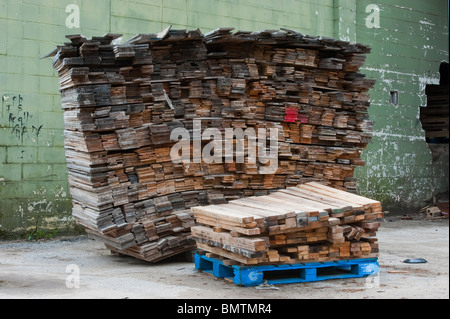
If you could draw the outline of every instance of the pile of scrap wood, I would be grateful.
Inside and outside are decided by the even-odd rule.
[[[231,201],[226,204],[191,208],[199,225],[190,228],[200,250],[224,258],[224,263],[229,264],[237,263],[247,265],[314,262],[361,258],[371,258],[378,257],[378,242],[376,232],[381,224],[375,220],[383,216],[381,204],[377,201],[313,182],[293,187],[289,187],[266,196],[256,197],[249,197]]]
[[[369,98],[368,91],[375,83],[358,72],[371,48],[367,46],[326,38],[306,36],[291,30],[231,33],[232,28],[221,28],[204,35],[198,30],[173,30],[169,28],[159,34],[139,34],[123,44],[113,44],[122,35],[110,34],[89,39],[81,35],[66,36],[70,41],[54,50],[53,65],[59,74],[61,99],[65,126],[64,136],[70,189],[73,200],[73,215],[92,237],[103,241],[109,249],[153,262],[196,246],[189,229],[195,223],[190,207],[218,204],[249,196],[266,195],[273,191],[311,181],[320,181],[336,188],[353,191],[357,188],[353,175],[356,166],[362,166],[361,153],[372,138],[372,123],[368,118]],[[175,129],[184,129],[190,133],[191,148],[198,141],[203,148],[209,141],[196,139],[194,120],[201,124],[201,128],[215,128],[224,135],[225,129],[277,129],[277,170],[268,174],[264,169],[267,163],[247,161],[250,141],[246,140],[240,153],[246,158],[242,162],[219,156],[219,161],[206,162],[192,156],[190,163],[172,160],[171,151],[176,142],[170,136]],[[267,136],[267,141],[257,145],[263,149],[272,140]],[[239,151],[233,149],[233,159]]]
[[[426,139],[428,143],[448,143],[449,135],[449,85],[436,85],[428,84],[426,87],[425,92],[427,96],[427,106],[421,107],[420,110],[420,120],[422,124],[422,127],[425,132]]]
[[[427,143],[436,144],[449,144],[449,130],[448,132],[449,123],[449,66],[448,62],[441,62],[439,71],[440,75],[440,79],[439,84],[427,84],[425,88],[425,93],[427,97],[427,106],[420,107],[420,119],[425,135]]]

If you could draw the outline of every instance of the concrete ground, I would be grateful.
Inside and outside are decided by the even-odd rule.
[[[152,264],[130,257],[114,255],[100,243],[88,239],[84,236],[63,238],[36,242],[20,241],[0,241],[0,299],[187,299],[311,299],[449,299],[449,219],[433,220],[405,220],[385,218],[377,234],[379,239],[380,253],[379,261],[380,269],[378,276],[365,278],[337,279],[315,282],[272,286],[277,289],[262,289],[239,287],[232,283],[195,270],[193,262],[188,262],[182,254],[156,264]],[[429,262],[421,264],[409,264],[402,262],[408,258],[424,258]]]

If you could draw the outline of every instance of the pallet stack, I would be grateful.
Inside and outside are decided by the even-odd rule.
[[[427,143],[434,143],[438,144],[443,143],[448,143],[449,139],[449,88],[448,84],[442,85],[432,85],[430,84],[426,86],[425,92],[427,96],[427,106],[425,106],[420,108],[420,119],[425,135]]]
[[[245,118],[245,127],[255,127],[261,124],[267,126],[268,122],[281,123],[283,133],[279,138],[279,157],[284,164],[278,173],[280,183],[272,185],[277,189],[282,185],[295,186],[299,181],[308,178],[319,181],[326,180],[331,186],[347,190],[355,190],[356,186],[353,178],[354,166],[365,165],[361,158],[361,152],[371,140],[372,124],[368,117],[369,97],[367,92],[375,83],[357,72],[365,60],[365,55],[370,52],[370,48],[359,44],[354,45],[332,39],[303,36],[289,29],[283,32],[269,31],[256,33],[242,32],[231,34],[230,29],[221,28],[204,35],[208,52],[208,64],[214,75],[219,77],[216,90],[222,118],[231,119],[235,122]],[[270,185],[271,181],[267,181],[264,185]]]
[[[200,187],[201,180],[184,180],[183,168],[173,164],[170,157],[170,130],[183,124],[174,120],[175,112],[167,104],[161,81],[150,81],[150,74],[159,74],[166,78],[165,72],[178,72],[174,61],[176,54],[187,49],[193,51],[189,56],[190,61],[205,60],[206,54],[194,49],[203,43],[201,37],[194,31],[184,36],[191,38],[185,42],[178,42],[177,34],[169,35],[163,45],[155,45],[151,51],[149,43],[112,45],[111,42],[122,35],[110,34],[88,40],[81,35],[67,36],[71,41],[58,49],[52,62],[60,77],[61,100],[65,122],[65,144],[71,194],[73,199],[73,215],[78,223],[84,226],[89,237],[102,241],[112,251],[154,262],[196,247],[189,228],[195,224],[189,209],[192,205],[209,204],[207,191]],[[173,50],[168,49],[171,42],[176,43]],[[155,34],[149,39],[157,39]],[[166,64],[174,67],[165,68]]]
[[[343,190],[353,191],[357,188],[353,175],[354,167],[364,165],[360,153],[371,140],[372,124],[368,117],[369,97],[367,93],[374,83],[358,72],[370,47],[332,39],[306,36],[290,30],[232,33],[233,28],[221,28],[202,35],[199,30],[173,30],[169,28],[159,34],[139,34],[123,44],[112,44],[121,34],[107,34],[89,39],[79,35],[66,36],[70,41],[54,50],[53,65],[60,77],[61,104],[64,111],[66,156],[73,204],[73,214],[79,224],[85,226],[89,235],[104,242],[109,249],[153,262],[196,246],[189,229],[195,222],[190,207],[222,204],[245,197],[267,195],[274,191],[311,181],[319,181]],[[171,150],[175,143],[170,136],[175,128],[185,128],[190,132],[191,148],[195,141],[193,120],[200,122],[202,130],[215,127],[224,134],[225,129],[278,129],[277,171],[264,175],[265,163],[248,161],[248,140],[244,144],[244,163],[226,161],[207,163],[193,156],[191,163],[175,163],[171,157]],[[202,147],[210,142],[201,140]],[[270,146],[270,136],[265,143]]]
[[[378,257],[378,240],[375,234],[381,224],[375,220],[383,216],[380,202],[329,187],[319,183],[312,182],[293,187],[289,187],[266,196],[245,198],[231,201],[226,204],[191,208],[198,224],[192,227],[191,231],[197,243],[197,247],[204,253],[222,258],[223,264],[256,265],[271,265],[313,262],[319,262]]]

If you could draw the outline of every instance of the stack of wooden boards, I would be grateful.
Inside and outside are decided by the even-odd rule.
[[[433,143],[440,144],[444,143],[448,144],[449,140],[449,94],[448,71],[448,63],[443,62],[441,65],[441,78],[439,84],[430,84],[426,85],[425,92],[427,99],[427,106],[420,107],[420,118],[427,142],[428,143]]]
[[[224,264],[256,265],[332,261],[347,259],[374,258],[378,257],[378,242],[376,232],[381,224],[375,220],[383,216],[380,202],[323,185],[315,182],[311,182],[277,191],[267,196],[251,197],[234,200],[226,204],[191,208],[199,225],[193,226],[191,230],[199,249],[224,259]]]
[[[195,223],[190,207],[224,203],[248,196],[266,195],[273,191],[310,181],[319,181],[344,190],[355,191],[354,168],[362,165],[361,152],[371,140],[372,124],[368,117],[369,97],[367,93],[374,83],[358,72],[370,50],[368,46],[326,38],[306,36],[291,30],[231,33],[232,28],[221,28],[204,35],[198,30],[173,30],[169,28],[159,34],[139,34],[123,44],[112,44],[122,35],[110,34],[89,39],[81,35],[66,36],[70,41],[54,50],[53,65],[59,74],[62,107],[64,111],[66,155],[73,206],[73,215],[91,236],[104,242],[109,249],[153,262],[196,246],[189,229]],[[265,163],[248,161],[248,140],[244,145],[245,162],[227,161],[209,163],[193,158],[190,163],[176,163],[171,159],[170,152],[176,141],[171,140],[171,132],[178,128],[187,129],[194,144],[194,120],[199,122],[202,128],[217,128],[221,133],[227,129],[278,129],[277,171],[270,174],[261,173]],[[201,141],[203,146],[210,141]]]

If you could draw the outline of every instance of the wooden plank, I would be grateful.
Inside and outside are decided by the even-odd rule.
[[[309,199],[326,204],[329,204],[335,207],[339,207],[345,210],[351,209],[355,211],[362,210],[364,209],[362,205],[358,205],[354,203],[339,199],[321,195],[316,192],[310,191],[305,190],[297,187],[289,187],[285,190],[280,190],[280,192],[284,192],[294,194],[297,196],[304,198]]]
[[[256,265],[260,263],[260,260],[257,258],[248,258],[225,250],[218,247],[213,247],[206,244],[201,243],[197,242],[197,248],[208,252],[214,253],[220,256],[234,260],[235,260],[242,263],[246,265]]]
[[[212,220],[208,218],[198,217],[196,217],[196,221],[201,224],[203,224],[211,226],[218,227],[241,234],[247,235],[249,236],[258,235],[262,234],[260,228],[255,227],[253,228],[244,228],[237,226],[233,224],[229,224],[225,221],[222,221]]]
[[[267,251],[268,247],[268,238],[266,237],[257,238],[253,237],[236,237],[232,236],[229,232],[214,232],[211,228],[203,226],[195,226],[191,228],[192,236],[207,239],[223,244],[241,248],[256,252],[261,251]]]
[[[310,206],[306,204],[300,203],[296,203],[283,201],[278,199],[274,196],[261,196],[256,199],[259,203],[263,203],[263,204],[275,209],[278,207],[292,209],[293,213],[294,214],[287,215],[292,217],[295,216],[295,211],[319,212],[319,209],[315,206]]]
[[[266,205],[258,200],[260,198],[256,197],[257,198],[246,198],[230,201],[229,204],[234,204],[238,205],[242,207],[250,207],[255,208],[255,213],[261,216],[268,217],[266,218],[273,219],[286,218],[293,215],[294,211],[293,210],[278,206],[276,207],[271,207]]]
[[[271,199],[280,203],[285,202],[289,205],[295,205],[300,210],[306,210],[301,208],[305,207],[308,209],[312,209],[316,211],[325,211],[335,209],[341,209],[340,207],[329,205],[299,197],[295,194],[292,194],[281,191],[273,194],[273,198]]]
[[[357,195],[346,192],[336,189],[331,188],[315,182],[311,182],[309,183],[296,186],[301,189],[304,189],[329,196],[335,198],[340,199],[344,199],[352,203],[360,205],[368,205],[362,207],[369,207],[375,211],[379,211],[381,207],[381,203],[377,201],[373,200]]]
[[[230,211],[228,210],[226,211],[222,208],[216,205],[210,205],[206,207],[192,207],[192,211],[195,215],[199,215],[220,220],[224,220],[232,222],[243,225],[255,222],[254,221],[254,217],[238,213],[240,212]]]

